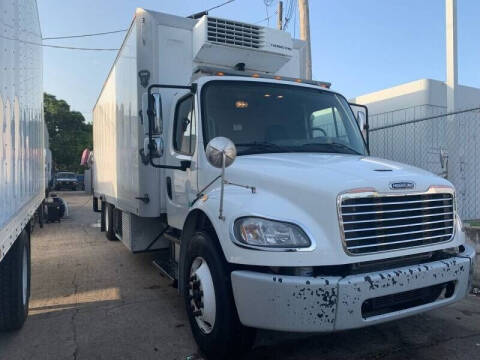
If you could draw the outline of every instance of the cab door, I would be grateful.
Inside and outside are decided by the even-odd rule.
[[[182,161],[191,161],[190,167],[185,171],[180,170],[166,169],[166,197],[168,220],[169,225],[175,228],[181,229],[187,216],[191,201],[195,198],[198,191],[197,177],[198,163],[197,158],[198,126],[195,95],[190,93],[185,95],[179,95],[175,96],[174,107],[172,110],[173,118],[169,133],[170,140],[169,153],[171,159],[170,163],[179,163]]]

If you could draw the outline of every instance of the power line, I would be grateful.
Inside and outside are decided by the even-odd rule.
[[[115,34],[123,32],[128,31],[128,27],[127,29],[123,29],[108,31],[101,32],[88,34],[73,35],[57,36],[45,37],[41,40],[51,40],[70,39],[87,37],[96,36],[100,36],[104,35]],[[214,6],[204,11],[207,12],[229,4],[236,0],[229,0]],[[69,49],[88,50],[88,48],[78,48],[67,46],[65,48]],[[61,48],[63,47],[57,46],[50,46],[45,44],[41,46],[52,47],[56,47]],[[104,50],[110,50],[109,48]],[[117,49],[111,49],[114,50],[119,50]],[[97,49],[92,49],[95,50]]]
[[[254,22],[254,24],[258,24],[268,20],[273,17],[277,15],[278,13],[278,11],[275,11],[274,14],[271,15],[263,19],[256,22]]]
[[[209,12],[210,11],[226,5],[233,2],[234,1],[236,0],[229,0],[225,2],[208,9],[205,10],[205,12]]]
[[[55,40],[60,39],[79,38],[86,37],[99,36],[104,35],[117,33],[124,32],[128,31],[128,27],[127,29],[122,29],[105,32],[94,33],[77,35],[62,36],[54,37],[45,37],[41,39],[43,40]]]
[[[53,45],[37,43],[35,42],[18,39],[7,37],[3,35],[0,35],[0,38],[2,38],[7,40],[16,41],[27,44],[37,46],[53,48],[65,49],[74,50],[95,51],[117,51],[120,49],[116,48],[87,48],[81,47],[61,46]]]

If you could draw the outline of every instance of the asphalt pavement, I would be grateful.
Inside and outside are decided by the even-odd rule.
[[[14,360],[19,359],[175,359],[200,358],[190,330],[182,300],[167,278],[162,277],[152,264],[153,254],[132,255],[119,241],[109,242],[99,228],[99,214],[92,212],[91,198],[82,192],[64,192],[60,194],[70,205],[70,216],[59,223],[45,225],[43,229],[37,228],[32,238],[32,285],[29,317],[23,329],[17,332],[0,334],[0,359]],[[480,359],[480,294],[472,295],[452,306],[402,320],[363,329],[330,334],[296,334],[260,331],[254,348],[244,359],[320,359],[324,360],[335,359],[466,359]]]

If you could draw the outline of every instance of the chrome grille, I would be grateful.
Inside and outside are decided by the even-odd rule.
[[[214,18],[208,18],[208,41],[215,43],[225,44],[251,48],[260,48],[262,45],[262,36],[261,27],[253,25],[245,24],[238,22],[230,21]]]
[[[342,234],[346,250],[353,255],[379,252],[432,244],[447,241],[452,237],[454,230],[454,199],[452,193],[427,193],[421,194],[386,196],[346,196],[341,198],[339,212]]]

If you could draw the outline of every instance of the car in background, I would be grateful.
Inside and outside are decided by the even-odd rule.
[[[84,191],[85,189],[84,174],[78,174],[76,175],[77,181],[77,190],[81,190]]]
[[[69,189],[70,190],[76,190],[78,185],[78,182],[76,174],[72,172],[58,172],[55,177],[55,190]]]

